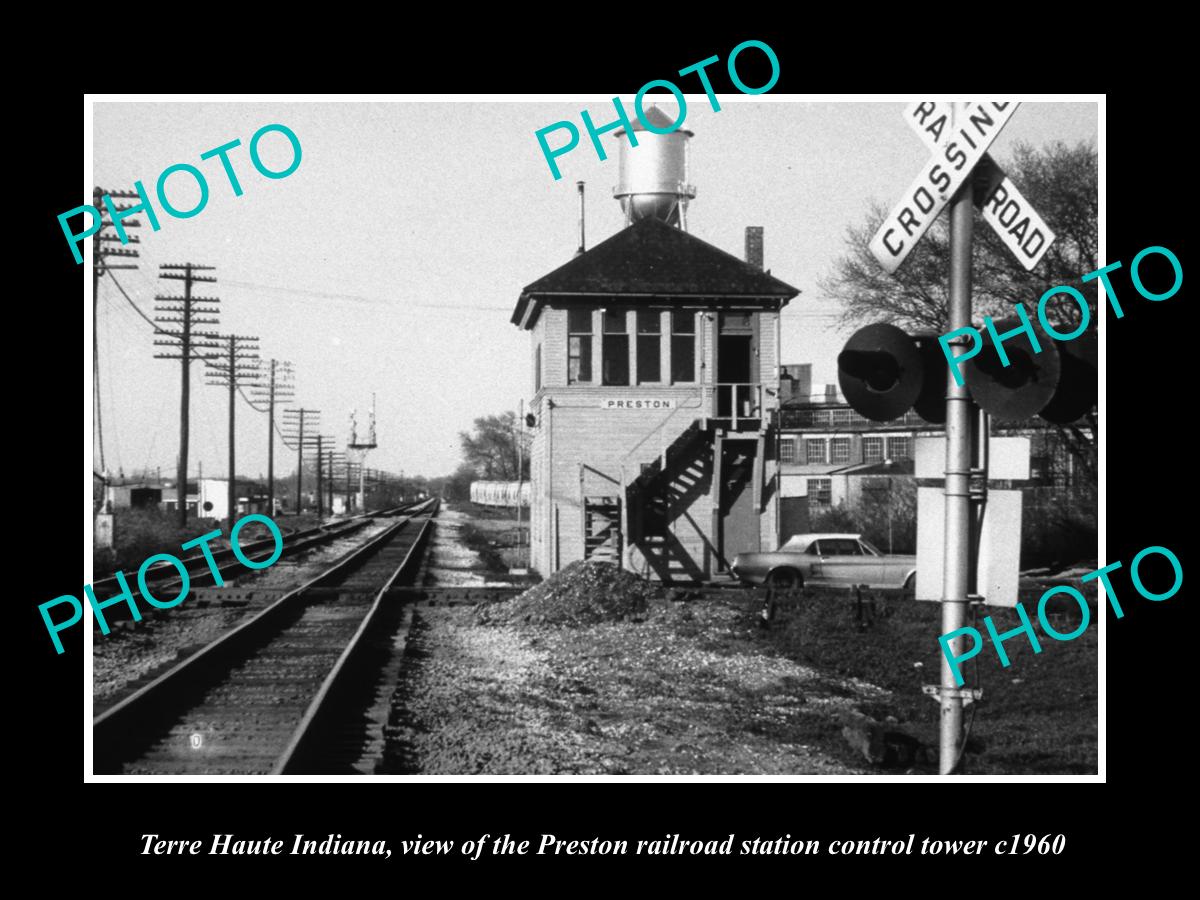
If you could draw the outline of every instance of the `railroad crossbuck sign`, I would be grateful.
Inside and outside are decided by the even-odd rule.
[[[901,200],[889,214],[870,243],[872,253],[888,274],[895,272],[958,189],[977,168],[984,182],[984,189],[975,193],[984,217],[1026,269],[1033,269],[1054,240],[1054,235],[986,152],[1018,107],[1017,101],[963,104],[956,120],[950,104],[925,101],[912,103],[905,109],[905,118],[934,153]]]
[[[974,199],[984,218],[1026,270],[1033,270],[1055,240],[1055,235],[998,165],[985,153],[976,169],[977,180]],[[940,144],[954,134],[950,124],[952,117],[951,104],[933,101],[914,101],[905,108],[905,119],[931,151],[936,152]],[[966,104],[968,112],[974,104]]]

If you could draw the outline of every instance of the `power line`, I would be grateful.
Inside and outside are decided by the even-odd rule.
[[[317,291],[234,280],[224,280],[224,284],[310,297],[325,300],[342,300],[380,306],[389,305],[391,309],[395,309],[394,300],[357,294]],[[433,303],[405,300],[402,304],[402,308],[415,308],[439,310],[512,312],[510,307],[470,304],[455,304]],[[840,316],[842,312],[821,312],[813,310],[787,310],[788,318],[835,318]]]
[[[115,461],[119,472],[123,472],[123,463],[120,436],[117,426],[111,387],[110,388],[109,440],[111,456],[115,456]],[[113,369],[113,356],[111,346],[112,329],[109,324],[109,319],[111,307],[106,304],[105,309],[105,358],[104,363],[105,377],[110,385],[115,384],[112,377]],[[97,421],[99,424],[101,411],[103,404],[103,396],[98,392],[96,398]]]
[[[394,309],[395,298],[380,298],[363,295],[309,290],[260,284],[226,279],[225,284],[312,297],[317,299],[336,300],[346,300],[374,305],[389,306]],[[404,300],[402,304],[403,308],[424,308],[442,310],[488,311],[511,312],[511,307],[485,306],[466,304],[442,304],[415,302]]]
[[[141,318],[147,322],[156,333],[165,334],[171,334],[162,329],[149,317],[145,314],[129,296],[114,274],[110,270],[107,273],[116,285],[121,294],[133,309]]]
[[[108,273],[124,298],[133,310],[153,329],[154,333],[169,336],[175,334],[163,329],[141,310],[128,294],[110,270]],[[237,386],[237,391],[251,408],[258,412],[265,412],[262,408],[257,406],[245,393],[240,383]],[[200,358],[208,368],[215,368],[214,364],[206,358]]]
[[[93,377],[94,405],[101,469],[106,470],[104,451],[103,425],[100,384],[100,368],[98,348],[98,322],[97,315],[99,278],[105,272],[115,268],[126,269],[137,269],[137,263],[107,263],[105,257],[113,257],[133,259],[139,256],[138,250],[113,247],[111,243],[119,241],[123,244],[139,242],[138,237],[124,234],[125,227],[140,227],[140,223],[135,220],[120,223],[120,215],[114,223],[108,204],[100,202],[105,196],[129,199],[140,196],[135,193],[119,191],[107,192],[96,186],[93,192],[94,207],[100,211],[100,222],[93,239]],[[126,212],[134,207],[127,204],[113,206],[115,212]],[[121,237],[105,233],[106,229],[116,226]]]

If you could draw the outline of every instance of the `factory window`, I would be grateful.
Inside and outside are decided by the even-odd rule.
[[[539,343],[535,349],[535,391],[540,390],[542,385],[542,349]]]
[[[823,439],[806,439],[805,443],[806,451],[806,459],[807,463],[826,463],[826,441]]]
[[[661,382],[661,316],[658,310],[639,310],[637,314],[637,370],[639,383]]]
[[[629,384],[629,340],[627,333],[626,314],[624,310],[605,310],[603,318],[603,348],[602,369],[604,385],[620,386]]]
[[[884,458],[884,442],[882,437],[868,437],[863,439],[863,459],[864,463],[875,463],[882,462]]]
[[[833,438],[830,442],[830,463],[848,463],[850,460],[850,438]]]
[[[1040,480],[1047,479],[1050,473],[1049,458],[1045,456],[1030,455],[1030,479],[1035,481]]]
[[[570,309],[568,313],[568,333],[569,339],[568,362],[568,384],[592,382],[592,315],[590,309]]]
[[[672,370],[671,377],[673,383],[694,382],[695,374],[696,317],[694,313],[689,311],[672,313],[671,366]]]
[[[815,479],[811,478],[807,480],[807,494],[810,505],[831,505],[831,479],[825,478],[821,478]]]
[[[787,463],[796,463],[796,440],[789,438],[785,438],[780,440],[780,462]]]
[[[910,439],[906,436],[904,437],[889,437],[887,440],[887,454],[888,458],[893,460],[906,459],[910,458],[911,454],[910,447]]]

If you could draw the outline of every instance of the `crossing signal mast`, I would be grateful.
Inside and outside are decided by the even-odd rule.
[[[373,392],[368,426],[365,434],[360,435],[358,429],[357,410],[352,410],[350,417],[351,421],[351,432],[346,451],[347,466],[354,465],[359,469],[359,497],[364,509],[366,505],[365,494],[365,471],[363,467],[367,454],[377,447],[375,404],[375,396]]]
[[[912,408],[928,422],[946,425],[942,558],[928,561],[919,555],[927,514],[918,511],[918,599],[938,599],[942,606],[942,635],[961,634],[970,602],[1012,606],[1016,597],[996,596],[980,568],[980,547],[988,494],[990,417],[1016,421],[1037,415],[1056,424],[1069,424],[1088,414],[1097,397],[1095,334],[1062,346],[1037,336],[1029,318],[991,324],[977,339],[972,333],[971,248],[975,207],[1028,271],[1037,266],[1055,237],[986,152],[1020,104],[1010,103],[912,103],[904,115],[932,152],[931,158],[871,241],[870,249],[885,272],[893,275],[942,211],[949,206],[950,228],[949,307],[945,351],[938,335],[910,334],[887,322],[868,325],[851,336],[838,357],[839,383],[851,407],[868,419],[879,422],[900,418]],[[981,695],[957,681],[946,659],[941,660],[941,683],[925,689],[941,703],[940,774],[953,774],[962,758],[963,706]],[[999,191],[1027,212],[1020,241],[1013,237],[1018,230],[994,214]],[[1004,493],[1017,495],[993,506],[1015,505],[1019,523],[1020,493],[993,491],[995,501]],[[950,640],[950,653],[962,655],[962,636]],[[1005,541],[1019,546],[1019,535],[1008,534]]]

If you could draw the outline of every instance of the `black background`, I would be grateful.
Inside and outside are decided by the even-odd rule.
[[[1189,571],[1181,518],[1191,504],[1190,393],[1197,359],[1184,318],[1186,287],[1166,302],[1150,303],[1132,291],[1127,263],[1146,245],[1167,246],[1188,269],[1182,230],[1195,187],[1163,124],[1179,120],[1180,109],[1155,88],[1163,79],[1147,59],[1110,72],[1054,71],[1054,81],[1036,80],[1021,66],[962,69],[900,51],[899,36],[871,45],[856,35],[727,26],[705,37],[674,37],[668,28],[638,42],[643,26],[604,24],[591,31],[545,23],[548,33],[523,45],[417,33],[373,46],[357,32],[319,52],[280,47],[234,65],[155,70],[148,79],[85,78],[83,90],[209,91],[598,92],[630,101],[640,85],[717,53],[723,62],[709,70],[719,97],[734,92],[722,65],[730,49],[745,38],[765,39],[778,53],[782,74],[772,93],[865,90],[935,94],[929,84],[982,95],[1055,90],[1107,93],[1107,252],[1103,261],[1126,263],[1113,279],[1127,315],[1107,318],[1107,559],[1127,564],[1114,580],[1127,614],[1122,621],[1108,614],[1105,784],[948,782],[943,784],[821,783],[410,783],[359,785],[261,784],[91,784],[82,781],[82,629],[71,631],[64,656],[56,657],[35,607],[49,597],[81,591],[78,526],[90,513],[90,485],[79,459],[79,373],[88,367],[83,331],[55,327],[77,315],[87,273],[67,254],[55,215],[89,200],[79,168],[84,92],[74,85],[39,95],[28,113],[38,140],[25,144],[32,175],[11,218],[33,232],[9,235],[34,251],[35,264],[18,263],[30,285],[12,306],[31,322],[10,332],[10,502],[10,607],[24,657],[7,668],[9,695],[21,705],[8,722],[9,776],[33,796],[10,816],[26,836],[17,858],[78,858],[94,874],[170,878],[197,867],[234,874],[253,866],[285,881],[323,868],[356,881],[441,870],[490,878],[502,870],[524,869],[526,887],[541,873],[562,872],[555,891],[575,889],[597,874],[617,878],[631,865],[652,868],[680,883],[742,868],[763,877],[801,876],[816,867],[858,888],[864,875],[898,869],[967,874],[962,889],[993,873],[1003,879],[1037,866],[1045,876],[1078,877],[1080,863],[1111,863],[1114,843],[1125,853],[1170,860],[1178,833],[1166,822],[1190,768],[1185,667],[1190,636],[1184,617],[1187,588],[1161,604],[1135,597],[1126,573],[1130,558],[1148,544],[1170,547]],[[1016,833],[1067,834],[1068,851],[1059,858],[768,857],[720,859],[508,858],[467,864],[458,857],[400,858],[395,847],[415,835],[461,841],[489,832],[536,840],[543,831],[565,837],[656,838],[677,832],[690,839],[776,837],[819,839],[921,836],[998,839]],[[142,833],[205,839],[228,831],[244,838],[305,834],[391,840],[394,858],[165,859],[138,856]],[[738,60],[744,81],[764,83],[751,51]],[[453,125],[447,125],[447,153],[453,155]]]

